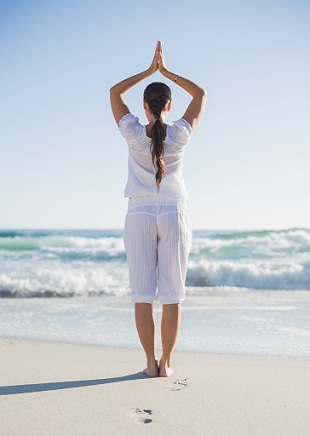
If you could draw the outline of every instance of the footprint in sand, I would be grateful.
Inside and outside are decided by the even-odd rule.
[[[133,413],[136,419],[136,421],[145,424],[147,424],[152,422],[152,420],[149,416],[153,414],[152,410],[148,409],[143,409],[137,408],[133,410]]]
[[[173,382],[173,386],[168,390],[172,391],[179,391],[183,389],[187,386],[189,385],[189,379],[187,378],[183,379],[178,379]]]

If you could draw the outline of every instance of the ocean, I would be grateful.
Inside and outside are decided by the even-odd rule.
[[[228,353],[277,355],[310,357],[310,230],[302,227],[282,230],[243,231],[199,230],[194,231],[186,283],[187,297],[183,305],[183,317],[178,348],[184,350]],[[99,344],[113,346],[139,347],[134,325],[128,283],[128,272],[122,230],[0,230],[0,336],[46,339]],[[160,320],[160,303],[154,305],[158,324]]]

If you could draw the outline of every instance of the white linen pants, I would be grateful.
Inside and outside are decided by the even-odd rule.
[[[181,303],[185,297],[185,283],[188,257],[192,240],[192,232],[187,207],[187,201],[174,201],[155,196],[139,197],[129,199],[128,210],[125,221],[124,240],[129,269],[130,287],[133,302],[140,302],[153,303],[157,298],[163,304],[172,304]]]

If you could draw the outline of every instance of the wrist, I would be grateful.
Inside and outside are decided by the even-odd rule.
[[[170,80],[176,83],[180,76],[170,71],[166,68],[163,68],[162,71],[161,71],[164,76]]]
[[[151,68],[153,67],[149,67],[145,72],[147,78],[148,77],[152,75],[157,71]]]

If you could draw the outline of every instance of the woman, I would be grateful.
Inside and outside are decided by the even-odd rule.
[[[187,210],[187,193],[182,174],[184,148],[189,141],[192,133],[197,127],[204,111],[206,99],[206,91],[191,81],[173,73],[167,69],[163,54],[162,43],[158,41],[152,63],[148,69],[113,86],[110,91],[112,111],[116,122],[129,147],[128,170],[128,179],[124,196],[130,198],[125,222],[124,239],[127,258],[129,267],[130,287],[135,308],[136,327],[147,358],[147,367],[144,371],[149,377],[162,376],[170,376],[173,372],[170,366],[170,357],[177,338],[180,324],[181,304],[185,295],[185,280],[187,263],[191,242],[191,230]],[[189,93],[192,99],[182,118],[171,125],[166,124],[172,101],[170,88],[162,83],[152,83],[144,91],[143,107],[148,121],[147,125],[140,124],[138,118],[131,114],[123,95],[131,88],[157,71]],[[162,304],[161,336],[162,346],[162,355],[158,362],[155,353],[155,327],[153,311],[153,303],[157,298]]]

